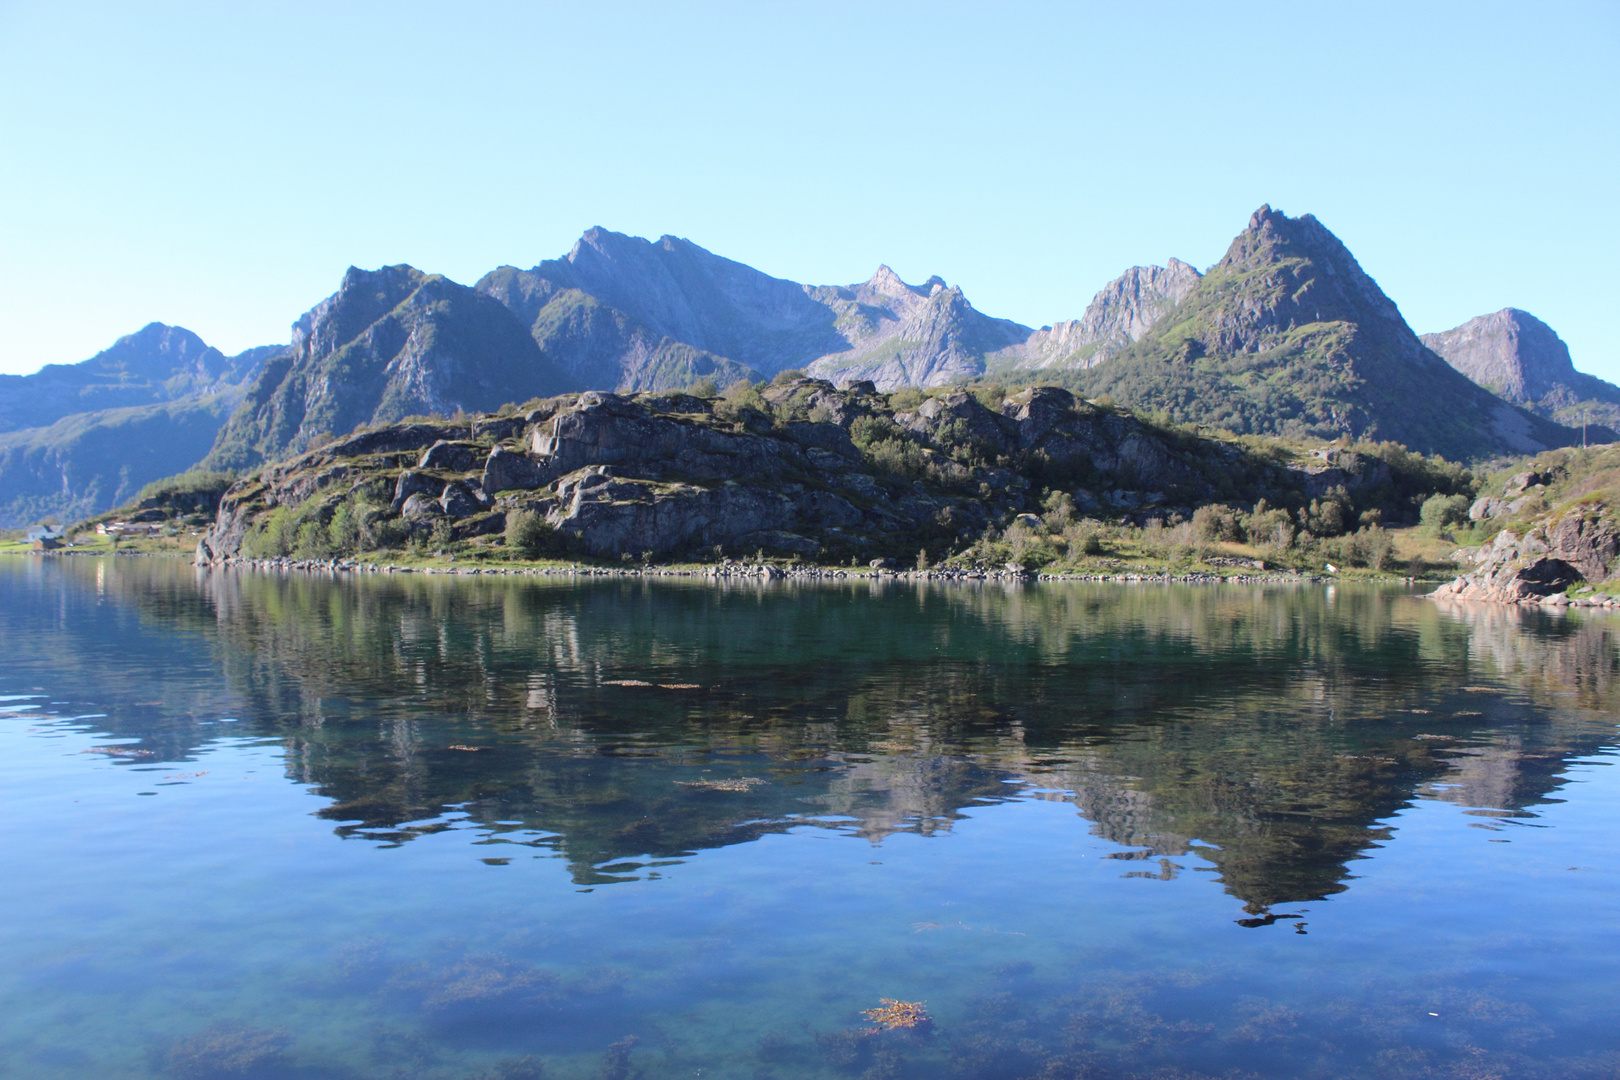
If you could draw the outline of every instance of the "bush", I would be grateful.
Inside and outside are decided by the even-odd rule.
[[[889,406],[895,412],[902,412],[911,411],[917,408],[926,400],[926,396],[922,390],[914,387],[906,387],[892,393],[889,398]]]
[[[803,370],[797,369],[788,369],[778,373],[772,380],[771,385],[776,386],[784,385],[807,378],[806,374]]]
[[[1470,502],[1466,496],[1436,494],[1423,502],[1420,512],[1420,523],[1436,532],[1450,525],[1467,524]]]
[[[749,412],[770,416],[771,412],[770,407],[756,388],[746,380],[738,380],[727,388],[716,408],[716,414],[722,418],[734,421],[743,421]]]
[[[504,534],[506,544],[510,549],[530,555],[537,554],[549,546],[554,537],[554,531],[543,515],[535,511],[517,510],[508,514]]]
[[[685,391],[692,396],[703,398],[715,398],[719,392],[718,387],[714,379],[710,377],[703,377],[690,382]]]

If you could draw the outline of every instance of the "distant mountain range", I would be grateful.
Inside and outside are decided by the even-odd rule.
[[[0,526],[49,513],[76,517],[106,509],[148,481],[200,462],[211,468],[242,469],[300,452],[327,437],[412,415],[488,411],[504,403],[583,389],[654,390],[768,377],[793,368],[840,383],[869,379],[885,390],[991,380],[1010,385],[1053,383],[1177,420],[1260,434],[1388,439],[1460,459],[1526,452],[1580,440],[1579,417],[1620,425],[1620,388],[1575,371],[1562,342],[1538,320],[1511,309],[1420,340],[1343,244],[1316,220],[1260,208],[1220,262],[1203,274],[1184,262],[1132,268],[1100,290],[1079,318],[1036,329],[983,314],[939,277],[911,286],[883,265],[865,283],[815,287],[778,279],[672,236],[651,242],[597,228],[587,231],[566,256],[525,270],[501,266],[470,287],[406,266],[347,271],[338,290],[294,323],[291,342],[226,357],[184,329],[153,324],[81,365],[54,365],[30,376],[0,376]]]
[[[81,364],[48,366],[28,376],[0,375],[0,527],[17,527],[50,516],[71,522],[123,503],[148,482],[192,468],[212,448],[220,430],[267,359],[285,346],[260,347],[227,357],[187,329],[152,323]]]

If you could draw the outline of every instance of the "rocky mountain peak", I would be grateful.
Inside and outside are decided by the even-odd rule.
[[[943,286],[943,280],[931,277],[928,288],[915,288],[907,284],[886,264],[882,264],[863,285],[868,292],[900,299],[912,296],[927,296],[932,290],[932,284],[937,282]]]
[[[1515,403],[1535,402],[1560,385],[1567,384],[1576,372],[1567,346],[1551,328],[1531,314],[1514,308],[1505,308],[1494,313],[1477,317],[1447,331],[1423,336],[1422,342],[1469,378]]]

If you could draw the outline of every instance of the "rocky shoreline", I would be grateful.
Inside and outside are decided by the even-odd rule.
[[[1289,573],[1221,574],[1204,572],[1160,573],[1147,570],[1100,573],[1067,572],[1041,573],[1018,567],[963,569],[954,568],[907,570],[882,567],[862,569],[797,565],[753,564],[733,562],[697,567],[619,567],[576,564],[553,567],[523,567],[430,565],[424,566],[337,558],[316,560],[232,558],[195,563],[201,567],[260,571],[463,576],[486,576],[620,578],[674,578],[720,580],[879,580],[949,582],[1074,582],[1136,584],[1287,584],[1320,583],[1335,580],[1321,575]]]

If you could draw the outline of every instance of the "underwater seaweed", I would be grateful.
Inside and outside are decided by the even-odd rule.
[[[285,1029],[263,1029],[235,1023],[222,1023],[174,1044],[167,1054],[169,1071],[180,1080],[224,1080],[228,1078],[263,1076],[285,1064],[285,1051],[293,1040]]]
[[[632,1050],[640,1041],[636,1036],[630,1035],[610,1044],[605,1053],[602,1068],[600,1072],[600,1080],[633,1080],[641,1075],[640,1071],[632,1069],[630,1058]]]

